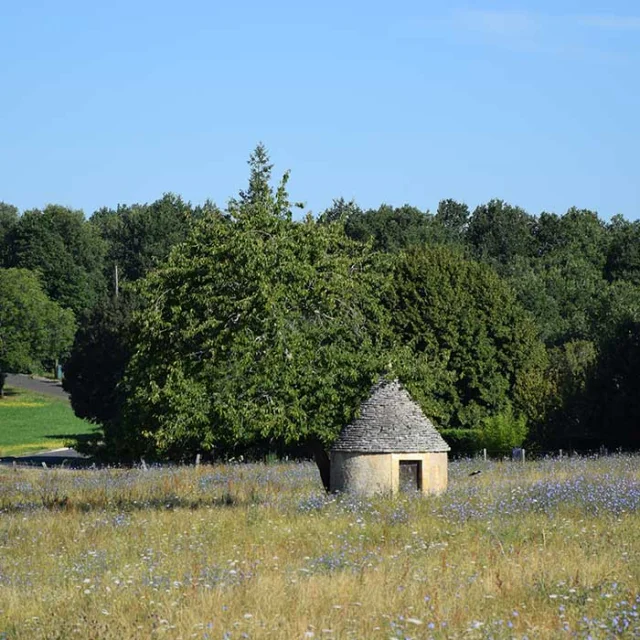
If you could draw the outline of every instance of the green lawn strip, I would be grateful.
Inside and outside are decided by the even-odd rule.
[[[73,435],[91,433],[95,426],[76,417],[66,400],[13,387],[5,387],[5,397],[0,399],[0,457],[21,455],[68,446]]]

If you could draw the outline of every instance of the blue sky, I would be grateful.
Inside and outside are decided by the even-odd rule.
[[[269,148],[277,174],[291,169],[291,195],[317,214],[337,197],[354,198],[362,207],[408,203],[433,210],[440,199],[452,197],[473,206],[497,196],[537,214],[542,210],[563,212],[571,205],[595,209],[606,219],[618,212],[630,219],[640,219],[640,4],[628,0],[593,1],[429,2],[424,0],[299,2],[293,1],[250,2],[114,0],[110,1],[0,2],[0,199],[24,209],[55,202],[83,209],[88,216],[99,206],[151,201],[172,190],[195,203],[209,197],[221,205],[246,184],[248,155],[259,140]]]

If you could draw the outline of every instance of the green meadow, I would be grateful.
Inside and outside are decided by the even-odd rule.
[[[92,432],[93,425],[76,417],[67,401],[13,387],[6,387],[5,397],[0,399],[0,457],[15,456],[64,447],[74,435]]]

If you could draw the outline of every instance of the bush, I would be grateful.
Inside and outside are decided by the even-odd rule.
[[[526,417],[523,415],[515,415],[511,407],[501,413],[488,417],[484,419],[482,429],[478,431],[477,448],[485,448],[490,451],[500,452],[510,450],[523,444],[528,432]]]

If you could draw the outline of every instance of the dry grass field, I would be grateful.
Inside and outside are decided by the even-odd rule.
[[[237,465],[88,471],[0,469],[0,638],[141,638],[288,638],[639,638],[640,631],[640,457],[616,456],[598,459],[575,458],[522,463],[508,462],[457,461],[450,464],[450,489],[444,496],[363,499],[324,495],[315,468],[309,464]]]

